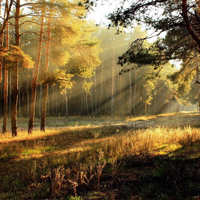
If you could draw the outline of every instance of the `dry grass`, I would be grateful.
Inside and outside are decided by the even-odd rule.
[[[119,160],[133,156],[148,155],[154,156],[167,155],[171,157],[184,153],[187,158],[200,158],[200,153],[199,149],[200,133],[199,128],[188,127],[182,128],[154,127],[147,129],[135,129],[127,130],[120,126],[103,126],[101,124],[97,125],[77,126],[55,129],[47,129],[46,133],[35,130],[32,135],[27,135],[27,131],[19,131],[19,136],[13,139],[9,133],[0,136],[0,170],[2,174],[0,181],[4,182],[4,186],[0,189],[1,199],[11,198],[17,194],[23,199],[30,198],[34,199],[38,194],[40,198],[53,198],[76,194],[86,187],[87,188],[92,182],[94,185],[96,179],[97,190],[101,192],[101,178],[104,168],[110,163],[112,167],[112,173]]]
[[[3,158],[9,157],[9,154],[13,155],[12,158],[15,158],[15,153],[17,158],[23,159],[24,156],[35,157],[36,154],[40,154],[41,157],[49,153],[64,154],[64,152],[80,152],[80,157],[84,157],[84,153],[90,149],[93,150],[99,150],[103,151],[106,157],[111,159],[115,158],[117,159],[127,155],[139,154],[143,153],[156,152],[158,153],[159,151],[168,153],[177,149],[175,148],[180,148],[187,143],[188,144],[200,139],[199,128],[185,127],[184,129],[178,128],[171,129],[166,127],[151,128],[147,129],[131,130],[126,131],[117,129],[102,128],[98,126],[92,127],[73,127],[65,129],[52,130],[50,129],[45,132],[38,131],[34,131],[32,135],[27,135],[27,131],[20,131],[18,137],[13,138],[10,133],[0,135],[0,156]]]
[[[20,131],[18,137],[13,138],[10,133],[0,135],[0,155],[1,159],[21,159],[35,157],[36,155],[41,157],[48,154],[68,154],[78,152],[79,154],[79,159],[88,155],[88,151],[103,151],[105,156],[109,160],[113,160],[129,155],[153,152],[157,154],[166,154],[175,151],[175,150],[195,141],[200,140],[200,133],[198,128],[186,127],[184,129],[178,128],[172,128],[162,127],[134,130],[125,130],[116,128],[112,129],[111,127],[103,128],[100,126],[83,126],[79,127],[73,127],[58,129],[48,129],[45,133],[40,131],[34,131],[32,135],[27,135],[27,131]],[[78,160],[72,160],[72,162],[78,162]]]

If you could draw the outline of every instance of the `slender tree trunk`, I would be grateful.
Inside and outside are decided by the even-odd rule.
[[[2,73],[3,69],[2,71],[3,62],[3,58],[1,58],[0,61],[0,84],[2,81]],[[2,32],[0,36],[0,49],[3,49],[4,33],[5,32]],[[6,0],[6,3],[5,8],[3,21],[5,21],[6,15],[7,6],[8,0]],[[0,0],[0,17],[1,15],[1,6],[2,0]]]
[[[27,86],[26,84],[27,89],[26,93],[27,91],[27,93],[26,97],[27,95],[26,100],[27,104],[26,105],[26,112],[27,110],[26,117],[30,116],[29,115],[30,107],[29,94],[29,74],[28,72],[27,82]]]
[[[3,29],[2,25],[3,23],[5,24],[6,13],[7,5],[7,0],[6,2],[4,14],[3,21],[1,25],[0,41],[0,48],[1,52],[3,50],[4,34],[4,30],[5,26]],[[0,60],[0,83],[2,82],[3,64],[3,57],[1,57]],[[4,95],[3,90],[4,86],[5,85],[1,84],[1,99],[5,98],[4,97]],[[1,106],[2,110],[0,110],[1,114],[0,112],[0,118],[2,115],[3,112],[4,114],[3,101],[1,101],[1,102]],[[1,15],[1,8],[2,0],[0,0],[0,17]],[[4,115],[3,116],[4,118]]]
[[[72,108],[71,109],[72,105],[71,101],[72,99],[72,91],[70,89],[70,92],[68,102],[69,116],[72,116],[73,115]]]
[[[55,97],[55,101],[56,111],[56,117],[58,117],[58,85],[57,84],[55,85],[56,95],[53,97]]]
[[[92,85],[90,89],[91,105],[91,117],[93,117],[93,98]],[[90,78],[90,82],[92,82],[92,78]]]
[[[145,103],[145,109],[144,114],[145,116],[148,112],[148,105],[145,101],[144,105]]]
[[[79,99],[81,108],[80,109],[80,115],[83,116],[84,114],[84,99],[83,92],[84,94],[83,90],[85,89],[81,88],[80,88],[79,92],[80,90],[79,96],[80,94],[80,98]],[[77,113],[77,115],[78,115],[78,114]]]
[[[4,68],[4,100],[3,121],[3,128],[2,132],[5,133],[7,130],[7,118],[8,102],[8,67],[7,63],[5,63]],[[9,25],[7,20],[6,27],[6,48],[8,51],[9,47]],[[7,6],[8,4],[8,0],[6,2]],[[8,9],[7,7],[6,11]]]
[[[10,73],[9,78],[9,103],[8,101],[9,105],[9,112],[7,113],[9,113],[8,117],[11,118],[11,105],[12,97],[11,99],[12,95],[12,78],[10,77],[12,77]]]
[[[36,64],[35,69],[35,75],[33,79],[31,84],[32,88],[31,102],[30,109],[30,114],[28,130],[28,134],[31,134],[33,130],[33,126],[35,114],[35,110],[36,96],[37,80],[39,72],[39,68],[41,55],[42,42],[43,30],[43,18],[44,18],[42,14],[41,19],[40,36],[38,46],[38,51]]]
[[[50,116],[50,103],[49,98],[50,94],[49,96],[50,92],[49,87],[48,89],[48,93],[47,96],[48,94],[47,103],[47,111],[46,111],[48,116]]]
[[[94,76],[95,82],[95,115],[96,119],[98,116],[97,103],[97,85],[96,81],[97,83],[96,77],[97,75],[95,71],[95,78]]]
[[[44,84],[43,93],[42,102],[42,106],[41,121],[41,131],[45,131],[45,127],[46,115],[47,99],[48,95],[48,84]]]
[[[101,108],[102,98],[102,94],[103,90],[102,92],[103,88],[103,73],[104,67],[104,63],[102,63],[102,64],[101,68],[102,66],[101,73],[101,83],[100,94],[99,107],[99,117],[101,114]]]
[[[36,112],[35,110],[36,116],[39,118],[37,119],[41,119],[42,107],[41,103],[42,105],[42,99],[43,93],[42,84],[40,84],[39,87],[39,100],[37,101],[37,96],[36,98],[36,102],[37,102],[36,107]],[[37,91],[36,94],[37,95]]]
[[[3,42],[4,34],[4,30],[6,27],[8,23],[9,18],[11,10],[14,0],[10,0],[9,4],[8,5],[8,0],[6,0],[6,4],[5,5],[3,21],[0,28],[0,48],[2,52],[3,48]],[[16,8],[16,12],[15,21],[16,23],[16,17],[17,19],[18,18],[17,21],[19,22],[19,14],[18,17],[17,16],[18,12],[19,9],[20,11],[20,7],[19,5],[18,7],[18,2],[20,6],[20,1],[20,0],[19,1],[15,1]],[[2,80],[2,70],[3,58],[1,58],[0,63],[0,84]],[[2,10],[1,4],[2,6],[2,0],[0,0],[0,16],[2,16],[1,10]],[[18,35],[20,34],[16,33],[15,38],[17,38],[20,36]],[[15,27],[16,28],[16,25],[15,23]],[[16,44],[17,46],[17,41]],[[17,30],[15,29],[15,31]]]
[[[18,90],[18,62],[16,61],[14,65],[13,72],[13,85],[12,94],[11,111],[11,123],[12,137],[17,136],[17,108]],[[20,6],[20,0],[17,0],[16,3],[15,21],[15,34],[16,46],[19,47],[20,45],[20,41],[19,24]]]
[[[115,83],[114,78],[114,63],[115,65],[114,56],[114,48],[113,50],[113,58],[112,73],[112,83],[111,96],[112,96],[111,99],[111,117],[113,117],[113,116],[114,112],[113,114],[114,110],[114,81]]]
[[[119,106],[118,104],[119,112],[119,117],[123,116],[122,115],[122,110],[123,106],[121,105],[123,105],[122,100],[122,75],[120,75],[119,78]]]
[[[88,99],[88,94],[86,92],[85,102],[86,100],[86,104],[87,114],[88,119],[89,117],[89,112]]]
[[[85,98],[86,110],[86,114],[89,119],[89,110],[88,99],[88,95],[86,91],[85,93]],[[86,77],[85,80],[86,82]]]
[[[65,98],[66,108],[66,118],[69,118],[69,114],[68,103],[68,96],[67,89],[64,90],[66,90],[65,94]]]
[[[21,94],[20,81],[19,83],[20,80],[17,81],[19,82],[18,85],[19,85],[18,90],[18,115],[20,118],[21,114]]]
[[[139,80],[138,87],[138,93],[139,91],[138,98],[139,96],[138,103],[139,106],[137,107],[139,107],[138,112],[138,116],[140,116],[142,112],[140,111],[142,110],[141,103],[141,98],[142,100],[140,87],[140,82]]]
[[[52,112],[51,116],[55,116],[54,108],[55,106],[55,96],[54,98],[55,94],[55,86],[53,86],[51,92],[52,96],[51,107],[51,114]]]
[[[129,98],[129,116],[131,119],[132,115],[132,86],[131,73],[131,69],[129,72],[129,85],[130,89]]]
[[[198,87],[198,101],[197,110],[200,111],[200,87]],[[196,69],[196,81],[199,81],[199,72],[200,74],[199,66],[197,66]],[[198,86],[199,86],[199,85],[198,84]]]
[[[48,94],[48,84],[46,83],[44,83],[43,95],[42,100],[42,105],[41,122],[41,130],[44,131],[45,131],[45,127],[46,113],[47,102]],[[46,72],[48,71],[49,61],[50,44],[50,38],[51,34],[50,25],[50,19],[49,17],[48,25],[47,36],[46,53],[45,71]]]
[[[136,117],[136,69],[134,69],[134,117]]]

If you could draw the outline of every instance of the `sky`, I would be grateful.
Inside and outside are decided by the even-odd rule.
[[[105,3],[101,5],[101,4],[95,7],[95,6],[93,7],[94,11],[91,11],[88,15],[88,19],[94,20],[96,23],[97,24],[103,23],[108,24],[109,22],[109,21],[106,17],[109,13],[114,12],[117,7],[117,2],[116,4],[117,0],[115,3],[103,2]]]
[[[94,21],[95,21],[96,24],[101,25],[101,24],[108,25],[110,21],[108,20],[106,16],[110,15],[108,14],[114,12],[118,8],[120,4],[119,5],[119,0],[118,0],[113,3],[106,2],[105,1],[103,5],[99,4],[99,5],[95,7],[95,6],[93,7],[94,11],[93,12],[91,11],[88,15],[88,19]],[[151,44],[153,42],[157,39],[155,37],[148,40]],[[148,31],[148,35],[150,35],[155,31]],[[129,4],[127,3],[123,6],[128,7]],[[141,29],[145,31],[145,27],[141,27],[143,28]],[[129,30],[131,29],[129,26]]]
[[[108,16],[108,14],[113,12],[114,11],[118,8],[120,4],[119,5],[119,0],[117,0],[113,2],[115,3],[105,2],[101,5],[101,4],[93,8],[94,9],[93,13],[92,10],[88,15],[88,19],[89,19],[96,22],[95,23],[99,25],[99,24],[103,24],[108,25],[109,23],[109,21],[106,16]],[[176,69],[180,69],[181,65],[181,62],[177,61],[170,61],[170,63],[174,64]],[[156,41],[157,37],[153,37],[153,38],[146,40],[150,43],[154,43],[152,42]],[[152,29],[151,31],[147,31],[148,35],[150,35],[154,32]],[[144,27],[141,28],[145,31],[146,28]],[[128,6],[128,3],[125,5],[123,6]],[[161,37],[163,36],[165,35],[161,35]]]

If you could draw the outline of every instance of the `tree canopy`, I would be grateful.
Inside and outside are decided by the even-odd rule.
[[[190,61],[198,58],[198,53],[200,45],[200,34],[199,30],[200,16],[200,2],[197,0],[146,0],[140,1],[136,0],[128,1],[124,0],[118,7],[116,11],[108,16],[111,21],[110,26],[114,26],[118,27],[118,31],[120,31],[120,27],[124,27],[131,26],[136,22],[141,23],[146,25],[147,29],[152,29],[156,32],[153,35],[157,37],[157,41],[152,46],[148,47],[144,47],[143,40],[150,38],[152,35],[139,40],[135,40],[130,46],[123,56],[119,58],[119,64],[127,63],[128,62],[132,63],[147,64],[159,65],[164,64],[170,60],[177,60]],[[165,37],[161,39],[159,37],[161,33],[165,33]],[[126,2],[128,5],[124,6]]]
[[[117,28],[117,33],[121,33],[121,27],[135,27],[136,23],[140,24],[146,27],[147,30],[153,30],[153,33],[149,34],[145,37],[133,40],[129,47],[118,59],[118,64],[122,66],[122,69],[120,73],[127,72],[132,69],[130,64],[135,63],[139,66],[149,65],[153,66],[155,71],[154,75],[157,76],[170,60],[182,61],[181,69],[176,72],[172,75],[168,76],[176,85],[176,89],[175,94],[179,99],[188,94],[191,89],[191,83],[194,84],[194,78],[199,82],[195,75],[199,61],[200,33],[199,27],[200,23],[200,0],[142,0],[144,1],[134,0],[131,1],[125,0],[118,4],[115,12],[109,14],[107,19],[110,19],[109,27],[113,26]],[[153,43],[149,44],[145,41],[153,37],[157,40]],[[98,6],[98,1],[89,1],[92,3]],[[102,5],[105,1],[101,1]]]

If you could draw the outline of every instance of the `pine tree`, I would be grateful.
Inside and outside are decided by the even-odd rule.
[[[41,19],[40,32],[39,36],[38,49],[37,59],[36,61],[35,72],[34,77],[31,84],[32,90],[31,100],[30,113],[29,123],[28,130],[28,134],[31,134],[33,130],[33,126],[35,113],[35,109],[36,95],[37,82],[39,73],[39,68],[41,56],[42,42],[43,33],[44,21],[44,17],[42,13]]]
[[[3,119],[3,129],[2,131],[4,134],[7,130],[7,119],[8,103],[8,64],[6,63],[4,63],[4,102]],[[8,51],[9,47],[9,24],[7,20],[6,25],[6,48]],[[6,2],[7,7],[6,5],[6,12],[8,9],[8,0]]]

